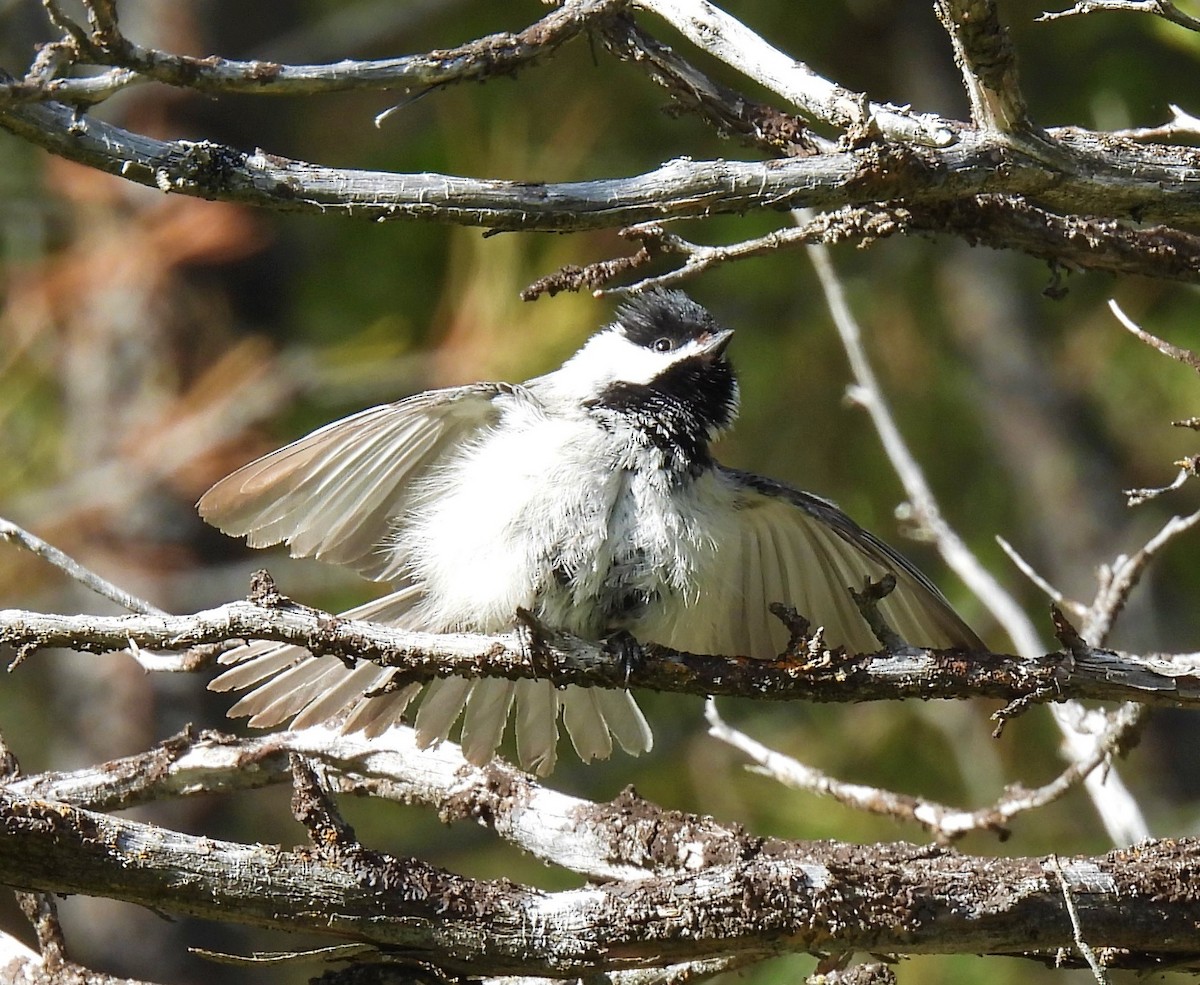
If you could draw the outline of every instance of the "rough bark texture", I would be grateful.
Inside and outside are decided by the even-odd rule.
[[[1017,953],[1073,947],[1073,935],[1056,869],[1049,860],[977,858],[927,846],[796,843],[742,836],[705,861],[701,871],[547,894],[506,882],[467,879],[415,859],[399,859],[351,844],[335,852],[242,845],[185,835],[52,802],[5,797],[0,812],[0,881],[28,889],[101,895],[212,919],[225,919],[232,909],[242,921],[268,927],[314,931],[385,945],[463,973],[571,976],[725,955],[758,955],[818,949],[879,951]],[[1200,960],[1193,927],[1200,921],[1200,844],[1185,839],[1059,863],[1092,947],[1133,950],[1118,961],[1145,967],[1164,960]],[[635,821],[640,803],[631,799],[628,811]]]
[[[548,676],[557,683],[618,688],[627,686],[700,695],[750,696],[762,699],[848,702],[905,698],[992,698],[1029,703],[1094,698],[1191,705],[1200,703],[1200,673],[1194,655],[1131,655],[1074,642],[1069,649],[1032,660],[1011,655],[903,648],[852,657],[797,639],[790,653],[772,661],[679,653],[656,645],[645,646],[644,657],[631,669],[603,646],[559,634],[483,636],[411,633],[371,623],[347,620],[291,603],[279,606],[237,602],[190,616],[137,615],[114,617],[51,615],[19,610],[0,610],[0,644],[15,648],[22,658],[40,647],[64,647],[96,653],[126,649],[131,640],[142,648],[180,649],[247,638],[296,643],[315,653],[369,660],[397,668],[396,684],[428,680],[453,674],[519,679]]]

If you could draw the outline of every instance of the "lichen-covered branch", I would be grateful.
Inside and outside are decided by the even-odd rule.
[[[3,795],[0,805],[0,881],[30,889],[117,898],[177,913],[371,942],[456,973],[574,976],[723,956],[765,956],[792,951],[839,949],[912,953],[964,952],[1018,954],[1072,947],[1072,926],[1062,900],[1063,882],[1069,887],[1092,947],[1113,949],[1109,959],[1122,966],[1153,967],[1164,961],[1200,962],[1192,928],[1200,921],[1200,890],[1190,875],[1200,860],[1200,845],[1190,840],[1141,844],[1136,850],[1061,861],[1062,882],[1049,860],[977,858],[949,851],[899,844],[872,846],[792,842],[742,836],[737,859],[706,865],[702,870],[547,894],[505,881],[473,880],[410,858],[396,858],[352,843],[290,850],[202,838],[51,802]]]
[[[991,0],[942,0],[938,7],[972,98],[973,122],[967,123],[879,103],[821,77],[712,4],[658,0],[571,0],[522,31],[483,37],[452,48],[380,61],[307,66],[184,56],[142,47],[120,33],[114,5],[97,0],[88,6],[89,24],[83,27],[49,4],[63,39],[45,46],[22,80],[0,75],[0,127],[66,158],[169,192],[245,203],[276,210],[333,213],[373,220],[405,219],[480,226],[498,230],[580,230],[719,214],[806,207],[830,212],[897,213],[890,233],[938,232],[997,247],[1018,249],[1062,267],[1200,280],[1196,231],[1200,229],[1200,152],[1071,128],[1040,131],[1027,120],[1012,49]],[[676,104],[771,154],[792,158],[783,162],[675,160],[642,175],[553,184],[422,173],[405,174],[332,168],[203,141],[162,141],[114,127],[85,114],[87,106],[126,86],[150,79],[207,92],[312,93],[350,88],[424,87],[515,72],[586,29],[667,88]],[[670,23],[696,44],[790,103],[783,109],[761,103],[709,78],[631,19],[634,7]],[[809,131],[793,111],[845,133],[838,143]],[[76,66],[105,69],[90,78],[70,74]],[[762,251],[724,248],[726,255],[749,256]],[[608,278],[628,268],[628,263],[613,261]]]
[[[399,88],[419,88],[463,81],[479,81],[495,75],[511,75],[575,37],[590,24],[627,5],[629,0],[565,0],[561,6],[521,32],[489,35],[455,47],[419,54],[379,60],[347,60],[321,65],[289,65],[266,61],[239,61],[215,57],[196,58],[145,47],[125,37],[117,27],[115,14],[103,4],[89,3],[93,30],[87,31],[75,25],[76,61],[111,66],[165,84],[210,93],[250,93],[258,95],[307,95],[361,89],[384,91]],[[8,85],[11,99],[63,98],[72,90],[49,79],[44,89],[28,82]]]
[[[555,184],[478,179],[440,174],[405,174],[328,168],[258,152],[250,154],[210,142],[162,141],[126,131],[55,102],[0,107],[0,126],[61,156],[170,192],[241,202],[284,211],[343,214],[369,220],[410,219],[514,230],[574,230],[628,225],[640,221],[809,205],[824,208],[904,198],[932,206],[983,194],[1018,194],[1065,212],[1137,216],[1138,220],[1200,227],[1200,196],[1196,196],[1200,152],[1190,148],[1129,143],[1120,147],[1084,131],[1062,131],[1059,142],[1074,163],[1072,172],[1057,170],[982,133],[967,133],[953,146],[938,148],[874,143],[845,151],[767,162],[675,160],[639,176]]]
[[[1020,197],[993,194],[928,205],[910,202],[847,206],[816,213],[795,227],[779,229],[761,237],[726,245],[694,244],[657,222],[636,224],[621,231],[622,238],[640,241],[643,247],[629,257],[564,268],[533,283],[522,295],[528,299],[562,290],[592,290],[598,293],[625,293],[678,284],[720,265],[819,243],[855,243],[864,248],[889,237],[922,233],[956,235],[971,244],[998,249],[1017,249],[1051,263],[1056,269],[1101,271],[1200,283],[1200,236],[1165,226],[1137,227],[1106,219],[1057,214],[1035,207]],[[674,268],[612,289],[608,285],[663,257],[682,258]]]
[[[290,781],[289,757],[297,754],[321,764],[331,785],[340,791],[430,807],[446,822],[465,820],[479,823],[537,858],[600,881],[636,880],[667,871],[694,872],[716,859],[737,856],[736,831],[711,819],[664,810],[627,791],[610,803],[596,804],[540,785],[531,776],[496,758],[481,768],[467,762],[457,744],[447,740],[432,748],[419,748],[413,729],[398,726],[375,740],[321,727],[241,738],[211,732],[178,734],[147,751],[88,768],[67,772],[48,772],[10,781],[6,789],[15,796],[63,802],[94,810],[112,811],[184,796],[248,789]]]
[[[1024,99],[1019,86],[1015,52],[1000,20],[994,0],[937,0],[935,7],[939,19],[949,35],[971,104],[973,121],[978,126],[1013,134],[1030,128]]]
[[[21,610],[0,610],[0,644],[13,647],[22,655],[44,647],[63,647],[89,652],[111,652],[135,644],[143,648],[175,650],[242,639],[263,639],[296,644],[318,654],[335,654],[348,659],[365,659],[396,669],[396,683],[427,681],[452,674],[523,679],[548,676],[557,683],[616,688],[627,686],[700,695],[740,695],[772,700],[857,701],[907,698],[996,698],[1040,702],[1071,698],[1130,699],[1159,704],[1200,704],[1200,657],[1194,654],[1136,656],[1113,650],[1085,647],[1068,655],[1057,651],[1036,658],[907,648],[859,656],[827,651],[787,653],[774,660],[686,654],[648,643],[644,660],[630,670],[604,646],[553,632],[532,642],[523,631],[495,636],[409,632],[369,622],[348,620],[285,601],[277,606],[238,601],[188,616],[104,616],[47,614]]]
[[[745,25],[706,0],[636,0],[636,5],[663,18],[693,43],[784,98],[812,119],[843,130],[870,125],[885,135],[924,144],[943,146],[955,141],[954,129],[932,114],[917,114],[905,108],[871,102],[865,94],[854,92],[817,74],[809,66],[772,46]]]

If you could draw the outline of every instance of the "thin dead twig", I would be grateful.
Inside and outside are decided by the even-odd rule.
[[[1200,373],[1200,356],[1188,349],[1170,343],[1143,329],[1126,314],[1115,299],[1110,299],[1108,303],[1110,309],[1123,327],[1145,344]],[[1200,469],[1200,456],[1192,456],[1177,462],[1179,470],[1174,480],[1164,486],[1125,490],[1128,506],[1134,506],[1179,488]],[[1177,426],[1195,427],[1197,421],[1193,420],[1175,422]]]
[[[57,548],[7,519],[0,518],[0,538],[15,543],[62,571],[73,580],[99,595],[132,612],[144,614],[167,615],[165,611],[156,607],[151,603],[128,592],[82,565]]]
[[[927,205],[913,201],[846,206],[819,213],[805,213],[809,217],[794,228],[777,230],[761,237],[726,245],[699,245],[667,230],[661,222],[640,223],[621,230],[622,238],[642,241],[637,254],[597,262],[584,267],[565,267],[531,285],[522,295],[528,300],[547,292],[590,289],[597,294],[625,294],[682,282],[718,265],[818,243],[856,242],[860,248],[868,248],[880,239],[917,233],[958,235],[973,244],[998,249],[1015,249],[1064,268],[1147,275],[1184,282],[1200,282],[1200,236],[1161,226],[1131,228],[1114,221],[1075,215],[1058,215],[1015,196],[986,194]],[[617,288],[604,286],[662,257],[682,257],[683,265]]]
[[[1083,935],[1081,924],[1073,893],[1057,856],[1051,855],[1050,864],[1057,876],[1061,887],[1064,901],[1072,926],[1076,947],[1091,969],[1098,985],[1108,985],[1109,979],[1094,951],[1086,941]]]
[[[62,571],[73,580],[99,595],[132,612],[154,616],[169,616],[167,612],[128,592],[87,568],[57,548],[8,520],[0,518],[0,539],[15,543]],[[208,660],[204,654],[171,655],[148,652],[129,639],[124,649],[147,671],[188,671],[196,669]]]
[[[1185,13],[1169,0],[1081,0],[1069,9],[1056,12],[1043,12],[1036,20],[1042,22],[1052,21],[1068,17],[1108,11],[1143,13],[1159,17],[1186,29],[1200,32],[1200,20]]]
[[[861,331],[850,309],[826,247],[815,244],[807,248],[821,284],[830,311],[849,359],[855,384],[850,394],[867,410],[889,458],[906,491],[913,512],[943,558],[986,605],[1023,655],[1032,656],[1042,649],[1035,628],[1015,600],[983,566],[944,518],[922,471],[897,428],[862,344]],[[1083,711],[1070,701],[1064,706],[1052,706],[1052,713],[1062,733],[1072,766],[1061,775],[1075,782],[1082,780],[1109,834],[1117,844],[1135,843],[1150,836],[1144,817],[1114,769],[1100,776],[1095,767],[1110,754],[1094,736],[1081,734],[1074,726]]]
[[[1174,516],[1132,556],[1119,556],[1104,572],[1097,595],[1086,611],[1080,633],[1093,646],[1102,646],[1109,634],[1113,624],[1151,560],[1172,541],[1200,524],[1200,510],[1186,516]]]
[[[513,73],[548,54],[586,29],[590,24],[628,5],[628,0],[567,0],[540,20],[518,33],[502,32],[480,38],[457,47],[389,59],[371,60],[344,60],[328,64],[290,65],[261,60],[239,61],[212,56],[201,59],[137,45],[121,33],[112,4],[97,1],[87,4],[92,31],[84,30],[50,3],[53,23],[75,44],[79,61],[131,71],[164,84],[210,93],[252,93],[258,95],[289,95],[437,86]],[[47,86],[43,98],[65,98],[64,87]],[[25,86],[21,94],[27,100],[37,93],[34,86]]]
[[[1110,309],[1121,324],[1132,334],[1143,342],[1173,359],[1190,367],[1200,374],[1200,357],[1190,350],[1170,343],[1146,331],[1136,324],[1123,310],[1115,299],[1110,299],[1108,303]]]
[[[1157,142],[1185,138],[1193,138],[1200,137],[1200,119],[1184,110],[1176,104],[1168,104],[1172,117],[1171,122],[1155,127],[1131,128],[1111,131],[1112,136],[1132,140]]]
[[[1018,816],[1046,806],[1062,798],[1108,761],[1114,753],[1123,750],[1143,720],[1144,706],[1128,702],[1106,719],[1089,755],[1074,761],[1052,781],[1032,790],[1015,784],[992,804],[976,809],[957,808],[924,798],[840,780],[769,748],[725,723],[718,714],[713,700],[709,699],[706,709],[710,735],[738,749],[752,759],[765,774],[788,786],[831,798],[854,809],[917,823],[944,843],[951,843],[967,834],[978,831],[993,831],[1003,840],[1008,836],[1010,823]]]
[[[766,746],[725,722],[717,710],[715,700],[709,697],[705,710],[710,735],[747,755],[756,765],[755,770],[787,786],[830,798],[852,809],[917,823],[944,843],[949,843],[970,832],[983,829],[995,831],[1003,841],[1010,833],[1003,823],[1007,818],[994,808],[974,812],[953,808],[922,797],[903,794],[881,788],[843,781]]]

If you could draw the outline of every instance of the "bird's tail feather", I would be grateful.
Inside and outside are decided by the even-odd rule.
[[[424,748],[447,739],[457,720],[462,719],[461,742],[467,759],[480,764],[490,760],[501,742],[510,716],[515,718],[516,746],[521,765],[545,776],[556,763],[559,713],[581,759],[607,758],[615,740],[626,752],[636,755],[650,750],[653,736],[640,710],[629,692],[569,686],[560,690],[545,680],[465,679],[451,676],[428,685],[416,716],[417,739]],[[219,661],[229,667],[208,686],[217,691],[250,689],[228,712],[233,717],[248,717],[252,726],[269,727],[290,720],[291,728],[301,728],[336,719],[345,731],[361,731],[371,737],[400,722],[421,685],[411,685],[392,690],[387,687],[394,670],[363,661],[351,667],[335,656],[314,657],[298,646],[259,641],[224,654]],[[419,592],[406,588],[342,614],[346,617],[375,621],[405,627]]]

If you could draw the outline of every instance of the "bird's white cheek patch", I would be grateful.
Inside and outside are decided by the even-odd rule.
[[[648,385],[680,357],[681,353],[661,353],[632,343],[616,331],[606,331],[591,338],[580,351],[562,367],[568,377],[578,377],[574,386],[582,400],[607,386],[616,383],[625,383],[635,385]]]

